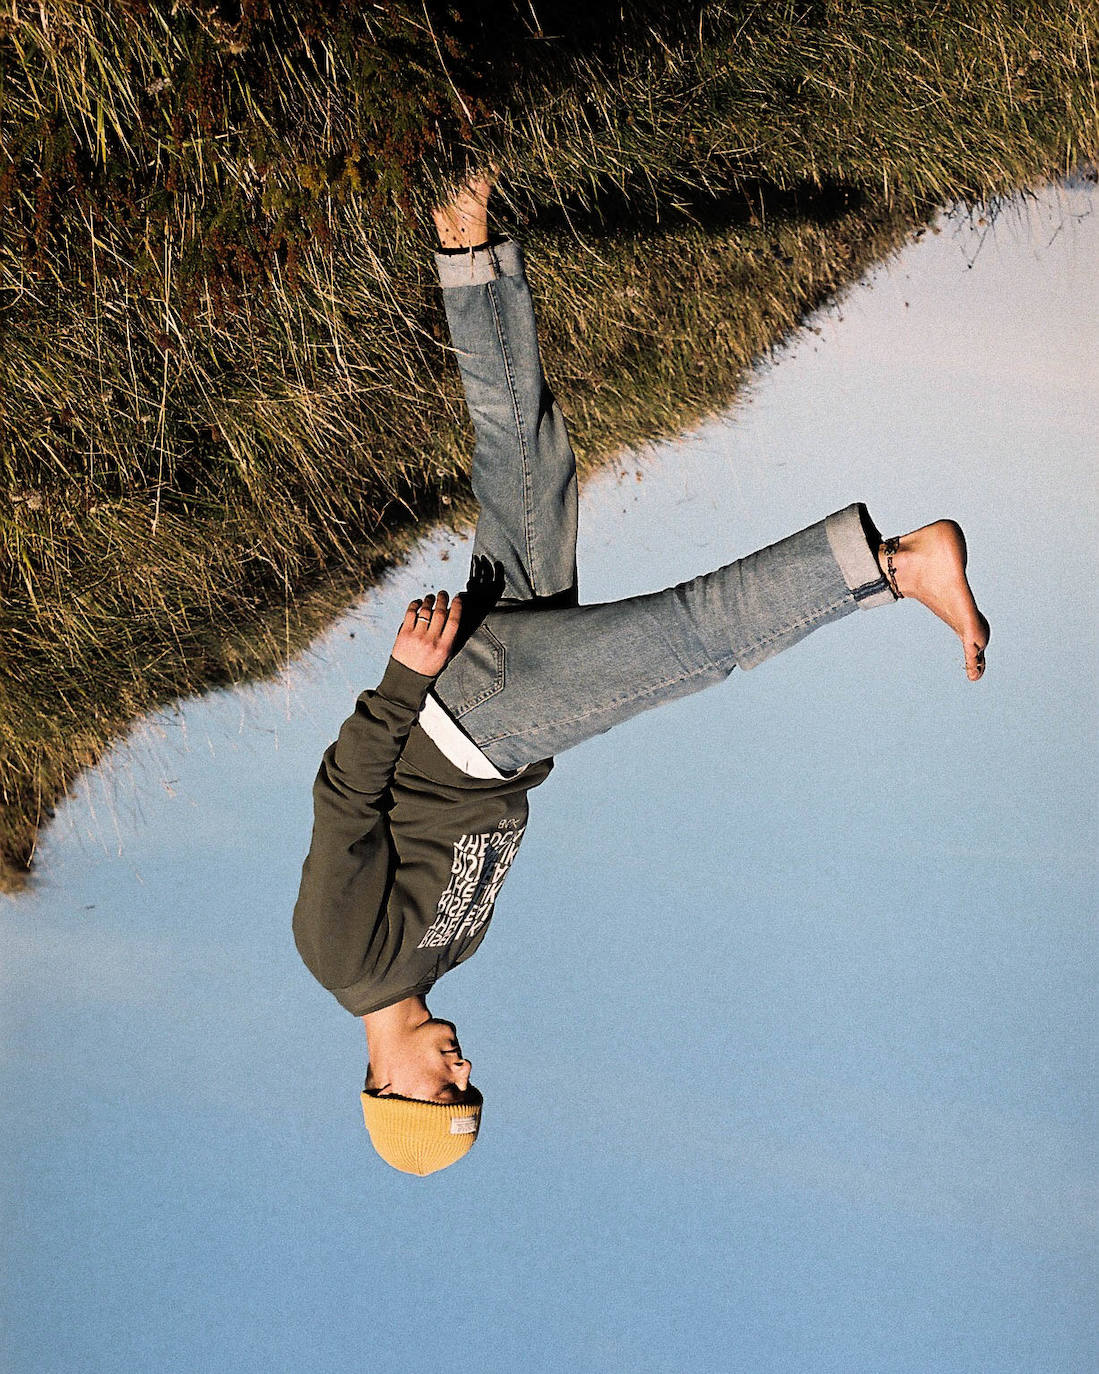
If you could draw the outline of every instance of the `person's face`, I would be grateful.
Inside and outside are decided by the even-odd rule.
[[[381,1095],[393,1095],[427,1101],[454,1103],[462,1101],[470,1086],[471,1064],[462,1054],[453,1023],[435,1018],[428,1018],[407,1036],[399,1058],[392,1064],[388,1083],[377,1085],[374,1090]]]

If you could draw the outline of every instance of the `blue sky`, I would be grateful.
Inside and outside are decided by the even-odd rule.
[[[288,933],[317,760],[361,688],[378,680],[403,606],[415,591],[464,581],[466,542],[435,537],[277,681],[195,700],[142,725],[81,783],[43,839],[38,881],[3,909],[8,1284],[4,1303],[9,1368],[22,1371],[251,1370],[716,1371],[1079,1373],[1099,1356],[1095,1327],[1096,430],[1099,226],[1091,193],[1051,191],[987,227],[947,220],[802,331],[728,415],[601,475],[584,490],[580,593],[595,600],[676,582],[862,498],[887,532],[952,514],[967,528],[973,583],[993,626],[986,681],[969,685],[949,632],[913,604],[850,617],[748,675],[638,719],[568,754],[532,800],[532,821],[482,950],[437,986],[432,1010],[456,1020],[487,1102],[483,1137],[462,1165],[421,1182],[390,1173],[369,1150],[356,1097],[365,1059],[360,1029],[301,968]]]

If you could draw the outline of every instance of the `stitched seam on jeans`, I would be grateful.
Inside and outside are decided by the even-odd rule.
[[[735,667],[735,655],[730,652],[699,667],[625,695],[620,696],[578,715],[572,715],[547,722],[541,722],[531,731],[512,731],[483,738],[481,746],[495,743],[523,734],[534,733],[546,729],[553,729],[563,725],[577,724],[598,715],[652,695],[666,688],[689,680],[717,668],[722,668],[729,660]]]
[[[526,572],[533,592],[537,595],[534,566],[530,464],[524,429],[524,421],[514,378],[514,368],[501,318],[494,282],[489,284],[489,298],[491,303],[516,424],[517,438],[521,458],[523,481],[523,533],[526,546]]]
[[[758,640],[747,646],[742,656],[750,655],[766,648],[777,641],[800,629],[808,628],[824,617],[841,608],[849,598],[849,593],[829,605],[815,609],[802,618],[785,626],[782,630],[777,631],[762,640]]]
[[[665,631],[664,625],[665,617],[653,610],[651,604],[647,603],[644,608],[647,614],[652,634],[659,636],[669,654],[673,656],[679,656],[679,647],[674,638]],[[710,652],[709,646],[704,640],[698,626],[697,618],[688,612],[684,628],[692,635],[697,658],[707,658]],[[730,650],[730,655],[735,659]]]
[[[878,594],[890,589],[884,576],[879,576],[878,578],[853,589],[851,594],[856,601],[866,599],[872,595]]]

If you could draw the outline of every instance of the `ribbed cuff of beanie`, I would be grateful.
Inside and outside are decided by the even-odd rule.
[[[453,1164],[471,1149],[479,1130],[481,1114],[481,1102],[451,1104],[416,1101],[399,1097],[380,1097],[363,1090],[361,1097],[365,1124],[377,1153],[394,1168],[414,1175],[425,1176]]]

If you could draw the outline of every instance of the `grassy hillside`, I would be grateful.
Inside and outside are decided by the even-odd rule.
[[[181,693],[275,667],[432,518],[462,516],[468,441],[427,260],[427,205],[456,170],[491,157],[505,168],[503,217],[529,243],[551,371],[585,462],[674,429],[729,399],[749,363],[948,199],[989,200],[1072,165],[1099,146],[1094,60],[1099,53],[1099,12],[1093,4],[684,4],[584,5],[582,26],[570,6],[302,3],[2,3],[0,7],[0,540],[0,862],[9,885],[27,871],[37,827],[70,779],[141,711]]]

